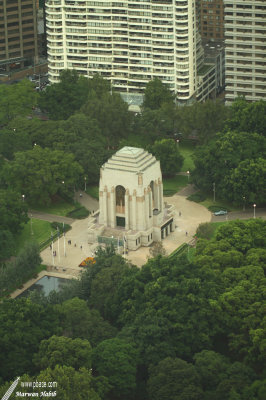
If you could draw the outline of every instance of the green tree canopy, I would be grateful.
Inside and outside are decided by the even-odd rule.
[[[6,125],[13,119],[18,116],[25,116],[30,115],[32,111],[32,107],[36,105],[38,97],[38,95],[30,81],[25,79],[20,82],[13,85],[8,85],[4,84],[0,85],[0,125]]]
[[[33,373],[32,354],[37,351],[41,340],[45,339],[59,331],[57,318],[56,314],[51,307],[45,307],[32,303],[26,299],[18,300],[6,300],[0,303],[0,376],[4,379],[10,379],[16,376],[20,376],[24,373]]]
[[[0,137],[0,152],[4,157],[8,159],[12,159],[15,152],[28,150],[32,148],[31,140],[29,134],[26,132],[21,133],[20,129],[8,126],[1,130]],[[12,126],[17,125],[13,123]],[[25,119],[26,122],[30,121]],[[16,121],[16,119],[13,120]]]
[[[177,108],[178,119],[179,123],[179,132],[181,132],[184,137],[195,136],[200,144],[204,144],[208,142],[215,137],[217,133],[222,132],[224,128],[225,122],[230,115],[230,108],[226,106],[220,101],[207,100],[206,102],[202,103],[196,102],[191,105]]]
[[[157,110],[161,107],[163,103],[169,103],[173,102],[174,98],[174,97],[169,88],[164,84],[163,84],[161,80],[157,78],[155,78],[147,83],[144,93],[144,97],[143,106],[145,108],[149,108],[153,110]]]
[[[107,377],[111,388],[109,394],[110,398],[123,399],[134,399],[134,394],[136,385],[137,352],[131,344],[116,338],[103,341],[93,350],[93,370],[95,369],[99,375]]]
[[[106,139],[109,146],[113,146],[118,143],[120,139],[127,136],[131,128],[131,121],[132,117],[130,112],[128,110],[128,104],[124,102],[120,95],[117,93],[106,93],[104,97],[99,97],[95,91],[91,91],[86,104],[81,107],[81,112],[91,119],[95,119],[97,122],[102,134]]]
[[[0,262],[8,258],[13,254],[14,250],[14,238],[12,234],[9,230],[4,230],[0,228]]]
[[[101,166],[109,157],[113,153],[107,150],[108,145],[106,137],[101,133],[98,122],[93,118],[77,112],[77,113],[69,117],[66,121],[62,120],[56,121],[53,120],[43,121],[36,119],[30,120],[17,118],[4,130],[4,134],[0,136],[0,152],[6,157],[10,159],[14,159],[14,152],[23,151],[30,149],[36,144],[44,148],[48,148],[52,150],[58,150],[73,154],[76,160],[83,168],[88,184],[98,182],[99,178],[99,171]],[[84,176],[82,176],[82,181],[84,184]]]
[[[66,119],[79,109],[86,102],[89,91],[89,79],[81,75],[79,76],[76,70],[63,70],[60,74],[60,82],[47,87],[46,90],[41,92],[39,102],[40,108],[48,112],[50,117],[51,118],[57,120]]]
[[[235,130],[241,132],[245,131],[246,132],[253,133],[255,132],[262,135],[265,135],[266,117],[266,101],[262,100],[255,102],[249,102],[244,99],[240,97],[235,100],[232,104],[230,108],[231,115],[226,122],[227,130]]]
[[[29,279],[39,266],[41,262],[39,251],[39,245],[35,242],[31,242],[26,244],[19,254],[16,259],[9,262],[1,266],[0,267],[0,297],[5,296],[11,292],[16,289],[22,284]],[[0,231],[1,232],[7,232],[5,231]],[[10,248],[13,249],[13,247]]]
[[[245,202],[263,204],[266,198],[266,159],[262,158],[258,158],[255,160],[251,160],[247,159],[239,163],[238,167],[233,170],[230,175],[226,177],[225,182],[225,189],[224,187],[225,195],[230,200],[232,200],[240,204],[243,202],[243,198],[245,198]]]
[[[176,172],[180,171],[184,158],[180,153],[174,140],[172,139],[163,139],[155,142],[150,148],[151,153],[160,161],[163,176],[172,176],[176,174]]]
[[[66,400],[102,400],[98,394],[95,390],[92,376],[90,371],[84,368],[82,368],[78,371],[71,367],[62,365],[58,365],[53,369],[49,368],[42,370],[36,378],[36,382],[56,382],[57,386],[49,390],[57,392],[55,398]],[[39,394],[43,393],[43,389],[38,389]],[[46,392],[50,392],[47,389]]]
[[[216,138],[206,145],[198,148],[195,153],[195,168],[192,173],[192,177],[197,186],[206,191],[211,191],[214,182],[216,185],[216,193],[222,198],[230,199],[237,203],[243,203],[243,196],[249,201],[254,201],[254,198],[258,198],[260,202],[264,192],[261,197],[260,191],[265,180],[264,161],[259,159],[264,157],[266,146],[266,142],[265,138],[255,133],[239,132],[229,132],[218,134]],[[250,178],[250,173],[255,180],[255,185]],[[257,185],[257,189],[253,186]]]
[[[40,344],[39,351],[34,355],[33,360],[36,366],[40,370],[45,369],[49,367],[54,369],[56,365],[63,365],[73,367],[76,371],[83,367],[89,370],[91,367],[91,348],[90,343],[86,340],[78,339],[73,339],[62,336],[55,336],[55,335],[46,340],[43,340]]]
[[[92,345],[96,345],[103,340],[108,339],[116,335],[116,329],[111,326],[107,321],[103,320],[98,311],[94,309],[90,310],[84,300],[77,298],[67,300],[57,307],[59,313],[64,335],[69,337],[76,338],[88,339]]]
[[[22,229],[22,225],[28,221],[27,210],[28,212],[27,206],[19,193],[15,191],[10,188],[6,190],[0,188],[0,230],[7,230],[13,233],[18,233]]]
[[[48,204],[51,200],[52,196],[64,192],[73,193],[74,186],[83,172],[82,168],[74,159],[72,154],[57,150],[43,149],[39,146],[35,146],[34,149],[23,152],[19,152],[15,154],[15,159],[6,166],[6,182],[16,188],[17,191],[24,195],[26,200],[30,203],[41,204]]]
[[[148,389],[149,399],[152,400],[201,400],[203,394],[199,384],[199,377],[194,366],[181,359],[168,357],[158,363],[159,364],[150,368],[149,372]]]
[[[227,377],[227,370],[230,364],[229,360],[225,357],[220,354],[210,350],[204,350],[194,355],[195,364],[195,368],[199,376],[202,389],[204,390],[205,396],[210,398],[215,395],[215,392],[219,383]]]

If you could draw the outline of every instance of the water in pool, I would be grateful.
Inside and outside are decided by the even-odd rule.
[[[21,297],[28,296],[30,292],[34,290],[41,291],[45,294],[43,295],[48,296],[50,292],[54,290],[56,291],[60,291],[61,287],[69,280],[67,279],[50,276],[45,275],[21,294],[17,297]]]

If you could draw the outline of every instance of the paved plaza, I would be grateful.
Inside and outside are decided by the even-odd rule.
[[[77,220],[71,224],[72,229],[66,233],[65,237],[56,240],[53,244],[53,251],[48,246],[41,254],[44,264],[48,265],[51,270],[71,275],[76,276],[81,269],[79,265],[84,258],[93,256],[97,247],[97,243],[92,245],[87,243],[88,237],[88,224],[91,217],[81,220]],[[162,241],[167,254],[169,254],[183,243],[191,240],[196,231],[198,225],[203,222],[211,222],[211,213],[204,207],[196,203],[188,201],[183,195],[175,195],[164,199],[175,207],[176,223],[175,231]],[[140,266],[145,263],[149,254],[149,247],[142,247],[135,251],[130,251],[127,257],[134,265]],[[83,194],[82,198],[85,205],[89,201],[87,195]],[[93,200],[94,211],[96,210],[97,202]],[[52,252],[56,250],[56,255],[54,258]],[[67,243],[71,240],[71,244]]]
[[[72,228],[65,236],[55,240],[53,244],[53,249],[47,248],[40,253],[44,264],[47,265],[47,271],[43,271],[35,278],[29,281],[21,288],[12,293],[11,297],[14,298],[45,275],[55,276],[68,279],[77,278],[83,269],[79,265],[86,257],[90,257],[94,255],[98,245],[97,243],[92,245],[87,243],[88,239],[88,225],[91,217],[81,220],[74,220],[69,218],[46,214],[46,213],[30,211],[34,217],[49,221],[54,221],[70,223]],[[194,235],[199,224],[205,222],[216,222],[237,219],[246,219],[254,217],[253,210],[249,209],[241,212],[232,212],[225,216],[214,217],[206,208],[199,204],[187,200],[186,197],[196,191],[193,185],[188,185],[179,192],[179,193],[165,199],[170,204],[174,206],[176,223],[175,230],[167,237],[163,241],[163,245],[168,255],[185,242],[190,242]],[[142,266],[146,262],[149,256],[149,247],[142,247],[135,251],[130,251],[126,257],[133,265]],[[76,194],[76,199],[83,205],[92,212],[98,210],[98,202],[84,192],[80,192]],[[256,217],[266,219],[266,209],[260,209],[256,211]],[[53,258],[53,251],[56,251],[56,256]]]

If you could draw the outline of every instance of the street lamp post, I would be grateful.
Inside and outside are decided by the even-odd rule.
[[[22,199],[24,203],[25,200],[25,196],[26,195],[22,194]]]
[[[85,186],[84,190],[86,193],[86,183],[87,177],[84,177],[85,182]]]
[[[187,173],[188,181],[189,182],[190,171],[188,169]]]
[[[216,195],[215,188],[215,181],[213,184],[213,201],[215,202]]]
[[[30,215],[31,219],[30,217],[31,229],[31,235],[33,235],[32,222],[32,216],[33,218],[32,214]]]
[[[243,211],[245,211],[245,200],[246,200],[245,196],[243,196]]]
[[[255,212],[256,206],[255,202],[253,205],[254,211],[253,218],[256,218]]]

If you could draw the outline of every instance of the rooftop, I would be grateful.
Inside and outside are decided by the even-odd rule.
[[[136,173],[140,173],[144,172],[147,168],[157,162],[154,156],[143,149],[134,147],[125,146],[114,154],[102,167],[104,169],[111,169],[115,170],[131,172]]]

